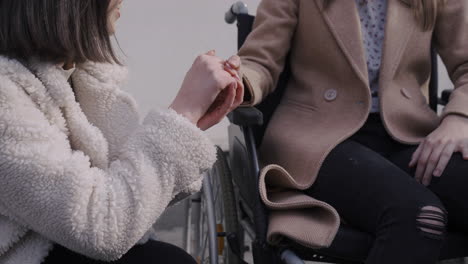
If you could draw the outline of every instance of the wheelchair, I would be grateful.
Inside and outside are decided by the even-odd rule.
[[[256,107],[238,108],[229,115],[230,125],[228,129],[229,139],[229,152],[224,152],[218,147],[217,154],[218,159],[213,168],[204,178],[202,191],[191,199],[187,208],[188,214],[186,232],[186,249],[201,263],[219,264],[240,264],[247,263],[245,252],[251,251],[254,264],[271,264],[275,263],[298,264],[307,261],[347,264],[363,263],[373,243],[373,237],[352,227],[342,224],[331,246],[327,248],[317,249],[306,248],[292,241],[288,241],[280,246],[272,246],[267,243],[266,238],[268,222],[268,211],[260,198],[258,187],[260,169],[257,156],[257,148],[262,140],[263,134],[274,111],[280,100],[288,80],[289,69],[287,64],[278,83],[278,88]],[[231,23],[237,21],[238,31],[238,47],[241,47],[252,28],[254,17],[248,14],[247,6],[241,2],[236,2],[226,14],[225,21]],[[468,236],[457,233],[449,233],[444,243],[441,254],[441,260],[454,259],[452,263],[463,263],[463,257],[468,255]],[[451,94],[450,90],[443,91],[440,99],[438,95],[438,78],[437,55],[433,49],[431,56],[432,60],[432,76],[429,88],[429,104],[435,112],[439,106],[446,105]]]

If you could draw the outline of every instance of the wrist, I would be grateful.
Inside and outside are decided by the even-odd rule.
[[[457,114],[449,114],[443,118],[442,122],[455,122],[464,123],[468,123],[468,118],[464,116]]]
[[[196,125],[198,121],[198,120],[193,114],[191,111],[185,110],[182,108],[175,105],[172,104],[168,107],[173,110],[178,114],[184,117],[189,120],[192,124]]]

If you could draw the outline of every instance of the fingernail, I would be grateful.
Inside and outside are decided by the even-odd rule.
[[[228,65],[224,65],[224,70],[230,72],[234,70]]]
[[[235,67],[233,68],[238,68],[240,65],[240,61],[241,61],[239,57],[233,57],[232,59],[228,61],[231,66]]]
[[[439,170],[435,170],[433,174],[435,176],[440,177],[441,175],[441,171]]]

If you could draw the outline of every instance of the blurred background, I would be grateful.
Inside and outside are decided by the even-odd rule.
[[[171,103],[183,81],[185,74],[192,64],[197,55],[215,49],[219,57],[226,58],[236,53],[237,46],[236,25],[229,25],[224,22],[224,14],[236,0],[192,0],[144,1],[124,0],[124,4],[116,35],[121,48],[125,54],[124,60],[130,69],[130,79],[125,89],[133,95],[140,105],[142,114],[154,107],[166,107]],[[182,246],[182,227],[184,223],[184,207],[180,205],[169,209],[156,225],[161,240]],[[227,126],[228,122],[225,121],[206,132],[215,144],[227,148]],[[452,86],[444,69],[440,69],[440,88],[445,89]],[[255,14],[260,0],[243,0],[248,6],[251,14]]]

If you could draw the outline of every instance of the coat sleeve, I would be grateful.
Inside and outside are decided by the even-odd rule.
[[[72,250],[96,259],[109,260],[117,259],[131,248],[146,232],[178,193],[190,189],[194,182],[199,182],[202,172],[210,168],[215,161],[215,149],[201,131],[184,118],[171,110],[159,111],[152,111],[122,147],[117,158],[113,160],[107,169],[101,169],[91,166],[89,158],[81,152],[72,150],[66,135],[55,126],[50,124],[42,112],[23,95],[20,101],[21,91],[11,81],[0,79],[0,204],[14,221],[35,231],[43,236]]]
[[[246,89],[246,95],[244,105],[250,106],[255,105],[261,102],[263,98],[273,91],[276,86],[279,76],[283,70],[287,55],[291,47],[291,43],[296,27],[298,16],[298,0],[262,0],[258,8],[252,32],[251,32],[243,46],[239,52],[242,62],[241,71]]]
[[[440,10],[437,19],[435,30],[435,42],[436,48],[444,63],[447,68],[450,77],[455,86],[454,90],[448,104],[443,111],[442,117],[452,114],[462,115],[468,118],[468,2],[464,0],[447,0]]]

